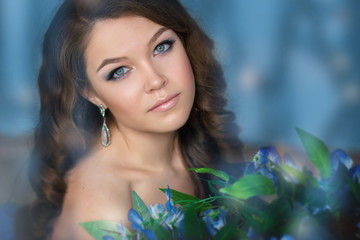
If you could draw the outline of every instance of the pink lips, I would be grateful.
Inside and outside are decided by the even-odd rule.
[[[151,109],[150,107],[149,113],[150,111],[155,112],[163,112],[167,111],[176,105],[180,97],[180,93],[178,93],[176,94],[170,95],[166,98],[162,100],[157,101]]]

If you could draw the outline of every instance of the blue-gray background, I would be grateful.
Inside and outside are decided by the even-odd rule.
[[[184,5],[215,42],[217,55],[223,65],[228,84],[229,107],[237,114],[237,121],[242,128],[241,137],[246,143],[257,146],[270,144],[290,146],[299,145],[294,128],[299,127],[308,131],[323,139],[331,147],[341,147],[347,150],[360,151],[360,38],[359,1],[337,0],[183,0]],[[41,61],[40,47],[43,35],[60,0],[0,0],[0,138],[6,138],[31,135],[36,122],[39,105],[36,83],[37,74]]]

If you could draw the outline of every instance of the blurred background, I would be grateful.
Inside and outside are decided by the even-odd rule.
[[[271,144],[288,148],[298,148],[300,144],[295,131],[296,126],[312,133],[322,139],[331,149],[338,147],[356,155],[360,150],[360,14],[360,2],[356,0],[252,0],[245,1],[228,0],[181,0],[185,6],[214,41],[216,45],[216,54],[223,66],[228,85],[229,108],[236,113],[238,123],[242,129],[240,137],[249,146],[255,149],[260,146]],[[31,138],[37,119],[39,104],[36,82],[37,74],[41,61],[41,44],[44,33],[61,1],[57,0],[0,0],[0,7],[0,192],[0,204],[11,202],[20,203],[31,200],[31,192],[26,180],[27,157],[31,148]]]

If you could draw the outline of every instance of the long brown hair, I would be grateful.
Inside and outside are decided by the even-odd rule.
[[[226,86],[221,67],[213,55],[213,43],[201,29],[177,0],[96,0],[88,1],[65,0],[58,10],[45,35],[43,46],[43,59],[38,79],[38,84],[41,102],[40,119],[35,134],[35,147],[33,152],[30,173],[31,183],[38,196],[32,206],[31,215],[33,219],[34,239],[42,239],[51,232],[51,223],[60,213],[66,189],[65,175],[88,150],[99,137],[102,120],[97,107],[86,100],[81,94],[88,85],[88,81],[85,71],[84,53],[91,30],[96,21],[128,15],[142,16],[158,24],[173,30],[180,38],[184,46],[194,72],[196,89],[194,106],[187,122],[179,131],[179,140],[182,153],[189,167],[215,167],[222,162],[231,162],[242,159],[241,150],[242,145],[238,137],[239,130],[234,121],[234,114],[225,109],[226,105],[225,90]]]

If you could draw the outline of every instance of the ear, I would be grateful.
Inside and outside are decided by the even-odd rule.
[[[90,88],[85,88],[82,93],[81,95],[90,102],[97,106],[100,106],[101,103],[105,108],[105,109],[107,108],[106,104],[102,103],[104,102],[100,100],[102,99],[99,99],[96,93]]]

